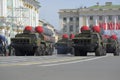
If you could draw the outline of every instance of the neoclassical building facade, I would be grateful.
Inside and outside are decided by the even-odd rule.
[[[0,30],[2,33],[0,34],[7,35],[8,32],[10,35],[12,31],[14,33],[12,34],[22,31],[26,25],[29,25],[34,27],[38,25],[39,19],[39,14],[40,2],[39,4],[38,0],[0,0]],[[7,33],[6,32],[7,29]]]
[[[120,5],[113,5],[112,2],[106,2],[105,5],[99,5],[99,3],[96,4],[96,5],[86,8],[88,7],[73,9],[61,9],[59,10],[59,14],[60,26],[63,33],[65,33],[69,34],[73,33],[75,34],[80,32],[80,30],[81,26],[85,25],[91,27],[95,25],[98,25],[105,30],[119,30],[120,28]]]

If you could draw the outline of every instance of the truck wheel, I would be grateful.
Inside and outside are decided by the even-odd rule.
[[[103,51],[101,47],[98,47],[95,51],[95,56],[102,56],[103,55]]]
[[[38,52],[34,53],[37,54],[35,53],[39,54],[36,56],[44,56],[45,54],[45,48],[44,44],[41,44],[39,48]]]
[[[103,51],[103,56],[106,56],[106,49],[101,50]]]
[[[61,52],[59,48],[57,48],[57,54],[61,54]]]
[[[80,56],[80,52],[78,48],[74,48],[74,56]]]
[[[15,50],[15,55],[18,56],[22,56],[22,55],[19,50]]]
[[[113,54],[115,56],[119,56],[120,50],[117,48]]]
[[[50,52],[48,48],[46,48],[45,53],[45,55],[49,55]]]
[[[53,49],[51,47],[49,51],[50,52],[49,55],[52,55],[53,53]]]
[[[49,47],[46,52],[48,54],[46,55],[51,55],[52,53],[51,49]]]
[[[75,52],[74,48],[71,48],[71,52],[70,52],[73,56],[75,53],[73,52]]]
[[[63,54],[67,54],[68,52],[68,48],[66,47],[61,50],[63,50]]]
[[[41,49],[42,48],[38,47],[35,52],[36,57],[37,56],[41,56],[42,52],[41,54]]]

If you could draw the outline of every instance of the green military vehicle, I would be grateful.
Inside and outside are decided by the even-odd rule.
[[[11,38],[11,48],[12,46],[15,50],[15,55],[18,56],[26,56],[24,55],[29,56],[37,55],[35,56],[46,55],[52,55],[53,51],[53,41],[55,40],[51,40],[51,39],[49,36],[44,33],[43,32],[42,34],[43,30],[40,31],[42,31],[41,33],[35,32],[30,31],[28,30],[24,30],[24,32],[20,34],[18,34],[14,37],[16,38]],[[49,40],[45,40],[49,37],[50,38]],[[44,30],[45,32],[45,29]]]
[[[91,30],[83,30],[82,32],[74,36],[76,37],[73,39],[74,46],[73,44],[74,50],[75,51],[74,54],[76,56],[87,56],[87,52],[95,52],[95,56],[101,56],[106,55],[106,46],[102,37],[100,34],[101,33],[95,32],[94,32]]]
[[[119,56],[120,52],[120,45],[118,41],[118,39],[115,39],[111,37],[107,39],[106,48],[106,52],[109,53],[113,53],[114,56]]]
[[[73,54],[74,53],[72,45],[72,40],[70,39],[63,39],[65,38],[61,39],[56,43],[57,54],[69,54],[67,53]]]

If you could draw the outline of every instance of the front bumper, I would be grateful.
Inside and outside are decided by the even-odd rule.
[[[38,47],[34,44],[11,44],[12,47],[19,50],[33,50],[33,48]]]
[[[73,47],[78,49],[83,50],[90,52],[91,52],[95,51],[98,46],[97,44],[92,44],[84,45],[78,44],[74,44]]]

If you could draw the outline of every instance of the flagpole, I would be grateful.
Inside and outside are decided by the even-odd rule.
[[[105,19],[106,30],[108,30],[107,21],[106,16]]]
[[[116,15],[114,18],[115,22],[114,20],[115,27],[114,25],[114,30],[116,30]]]

